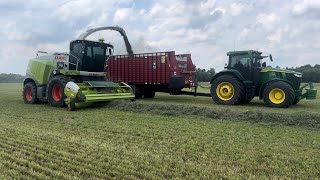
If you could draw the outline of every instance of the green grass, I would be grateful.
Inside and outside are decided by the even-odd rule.
[[[182,106],[181,111],[185,110],[185,104],[191,104],[187,107],[216,109],[227,114],[227,110],[243,112],[257,111],[262,110],[266,113],[282,113],[289,115],[294,112],[313,113],[317,119],[320,108],[320,101],[303,101],[293,108],[287,109],[278,109],[266,108],[259,100],[243,107],[235,106],[218,106],[213,104],[209,98],[186,96],[172,96],[165,94],[158,93],[155,99],[132,102],[126,101],[131,107],[145,108],[149,105],[154,106],[132,112],[128,109],[118,110],[111,105],[120,106],[124,102],[115,102],[100,108],[88,108],[73,112],[69,112],[62,108],[53,108],[46,104],[26,105],[21,102],[21,86],[16,84],[0,84],[0,179],[45,179],[49,178],[62,179],[121,179],[169,179],[173,178],[182,179],[316,179],[320,177],[320,130],[298,126],[276,125],[245,120],[234,121],[221,118],[211,118],[199,115],[195,116],[169,114],[163,114],[165,105],[177,107]]]

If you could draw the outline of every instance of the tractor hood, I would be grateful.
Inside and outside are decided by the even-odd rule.
[[[265,67],[267,68],[262,68],[260,72],[278,72],[290,74],[293,74],[298,77],[302,77],[302,73],[286,69],[275,68],[269,67]]]

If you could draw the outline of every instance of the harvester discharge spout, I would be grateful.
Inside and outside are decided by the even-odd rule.
[[[125,46],[126,44],[126,49],[128,54],[131,55],[133,54],[133,52],[132,48],[125,31],[121,27],[115,26],[105,26],[107,27],[102,27],[90,29],[83,33],[78,37],[78,40],[84,40],[90,35],[93,33],[97,32],[98,31],[107,30],[111,30],[118,31],[120,33],[124,40]]]

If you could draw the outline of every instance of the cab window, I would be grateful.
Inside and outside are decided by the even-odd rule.
[[[230,57],[230,61],[229,66],[230,68],[241,69],[246,68],[250,68],[251,62],[250,64],[251,60],[250,57],[246,54],[244,55],[239,55]]]

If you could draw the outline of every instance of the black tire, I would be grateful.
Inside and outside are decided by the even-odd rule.
[[[264,90],[263,93],[263,98],[265,103],[268,107],[283,108],[287,108],[293,105],[295,98],[295,94],[293,89],[288,83],[281,81],[276,81],[278,82],[273,82],[267,85]],[[272,90],[277,91],[281,91],[280,94],[284,92],[284,96],[280,96],[279,99],[278,99],[272,100],[272,94],[270,94]],[[280,102],[278,103],[274,102],[276,101]],[[283,101],[282,99],[283,97]]]
[[[242,102],[243,104],[247,104],[247,103],[251,102],[254,97],[253,97],[249,99],[244,98]]]
[[[33,82],[29,82],[25,84],[23,88],[23,100],[25,104],[33,104],[37,102],[38,101],[37,96],[37,87],[35,83]]]
[[[59,75],[54,77],[49,81],[48,85],[47,92],[48,103],[49,102],[51,106],[56,107],[63,107],[65,104],[65,97],[64,89],[67,83],[68,82],[70,81],[69,78],[62,75]],[[55,96],[53,92],[53,91],[56,92],[56,88],[60,88],[59,91],[59,95]]]
[[[300,102],[300,99],[299,98],[295,98],[294,103],[293,101],[293,105],[295,105]]]
[[[139,87],[133,86],[132,88],[134,89],[135,99],[141,99],[143,95],[142,94],[141,89]]]
[[[232,76],[228,75],[223,75],[218,77],[213,81],[213,82],[211,86],[211,96],[213,100],[216,104],[229,105],[236,105],[241,104],[242,100],[244,99],[245,95],[244,85],[236,78]],[[221,99],[218,94],[217,92],[217,88],[223,83],[228,83],[232,85],[233,89],[233,96],[229,99]]]
[[[154,98],[155,96],[155,91],[146,89],[144,93],[144,98]]]

